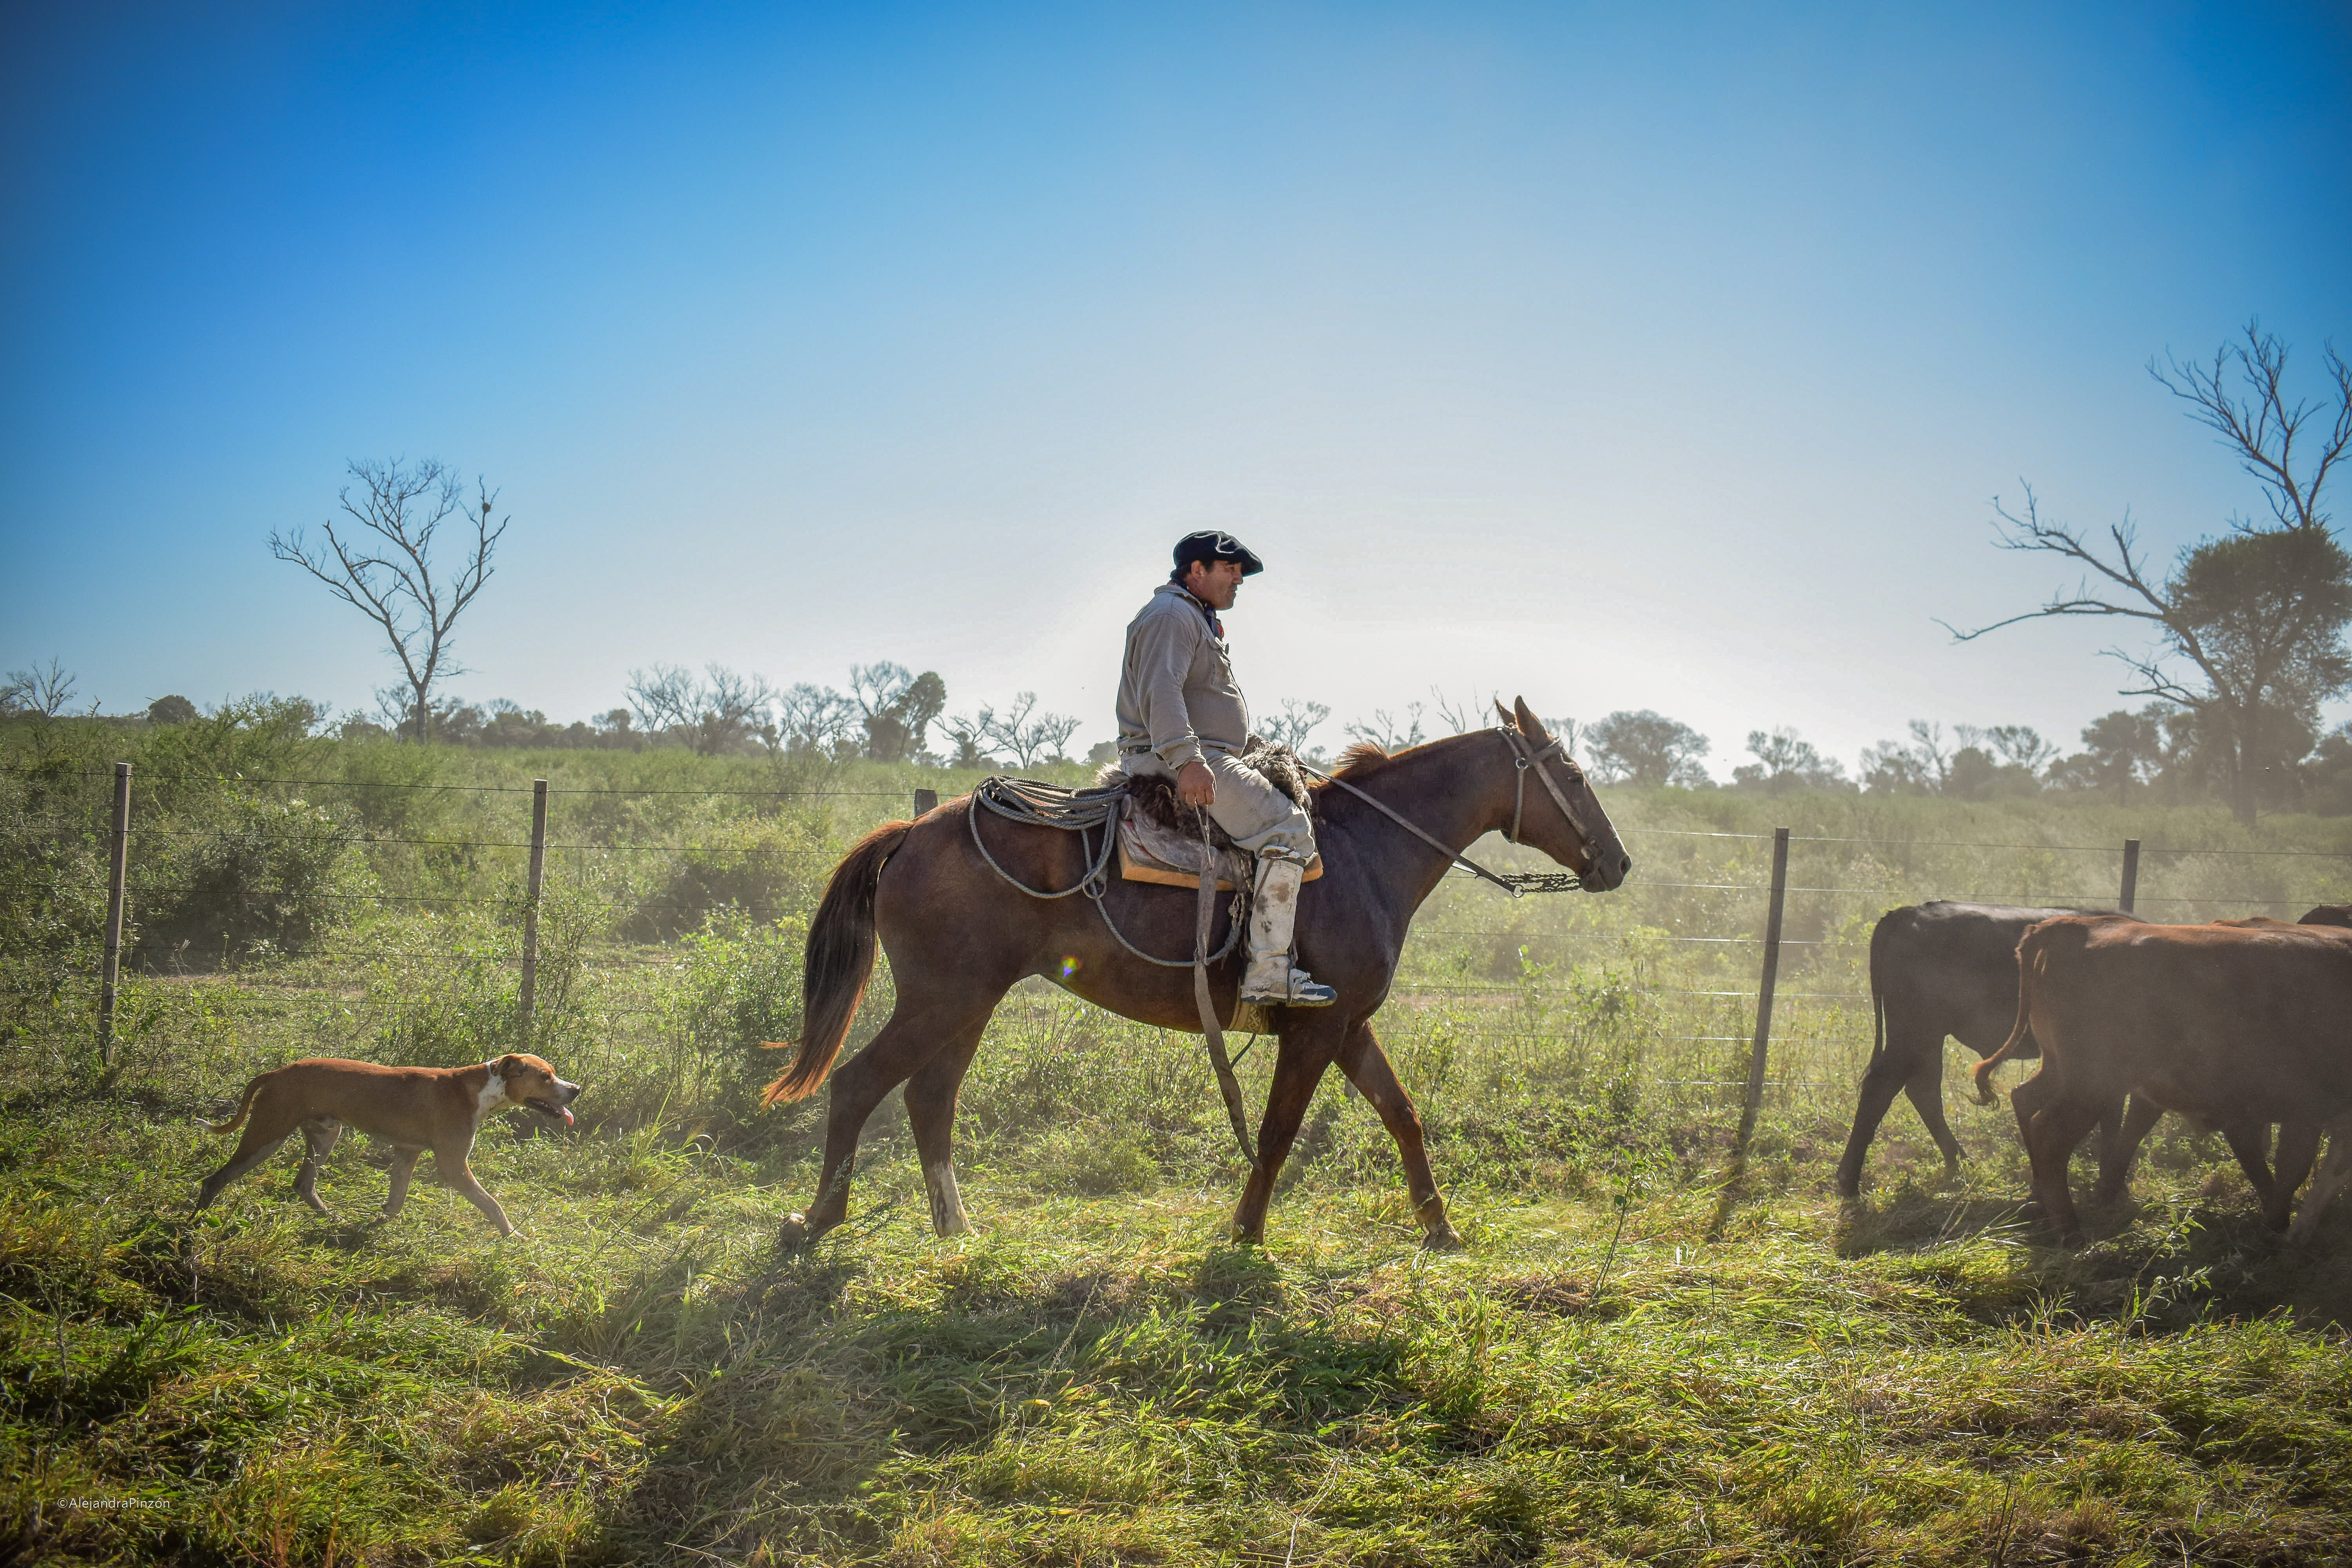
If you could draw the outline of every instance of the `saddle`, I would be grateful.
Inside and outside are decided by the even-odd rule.
[[[1213,858],[1219,890],[1249,887],[1252,880],[1252,860],[1212,818],[1208,825],[1210,847],[1202,842],[1199,812],[1180,801],[1173,778],[1158,773],[1129,776],[1115,763],[1097,773],[1098,787],[1126,786],[1118,817],[1118,865],[1122,879],[1195,889]],[[1287,747],[1255,739],[1237,759],[1311,813],[1315,803],[1296,755]],[[1304,879],[1314,880],[1322,875],[1320,856],[1310,862]]]

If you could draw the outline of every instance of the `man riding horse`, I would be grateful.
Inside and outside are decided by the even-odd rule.
[[[1219,611],[1231,609],[1243,580],[1264,570],[1261,560],[1227,532],[1205,530],[1185,535],[1173,548],[1174,569],[1129,626],[1117,703],[1120,765],[1129,776],[1172,775],[1180,800],[1206,813],[1239,848],[1256,858],[1246,968],[1240,985],[1241,1001],[1312,1008],[1331,1005],[1338,994],[1293,964],[1291,954],[1299,889],[1316,853],[1312,821],[1292,796],[1239,760],[1250,741],[1249,710],[1234,677]]]

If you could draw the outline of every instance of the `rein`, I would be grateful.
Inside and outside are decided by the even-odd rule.
[[[1343,778],[1327,774],[1301,763],[1300,769],[1318,780],[1336,785],[1366,803],[1466,870],[1517,898],[1528,891],[1578,891],[1583,885],[1576,873],[1495,873],[1435,837],[1380,800]],[[1526,777],[1531,768],[1581,842],[1589,847],[1593,839],[1542,763],[1555,754],[1566,761],[1563,743],[1557,741],[1537,752],[1517,731],[1497,728],[1513,750],[1517,786],[1512,825],[1505,837],[1516,845],[1523,819]]]

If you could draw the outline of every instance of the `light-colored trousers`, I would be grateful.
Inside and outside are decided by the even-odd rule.
[[[1288,795],[1229,753],[1203,747],[1202,756],[1213,773],[1215,797],[1207,813],[1242,849],[1255,856],[1272,848],[1307,862],[1317,853],[1311,819]],[[1121,767],[1131,775],[1158,774],[1173,777],[1173,773],[1155,752],[1145,752],[1121,757]]]

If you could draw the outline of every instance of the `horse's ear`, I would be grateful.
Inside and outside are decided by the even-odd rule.
[[[1541,742],[1549,741],[1549,737],[1541,722],[1528,707],[1522,696],[1515,700],[1517,725],[1522,734],[1532,741]]]
[[[1494,700],[1494,705],[1504,724],[1507,726],[1516,726],[1516,721],[1512,711],[1502,705],[1498,697]]]

